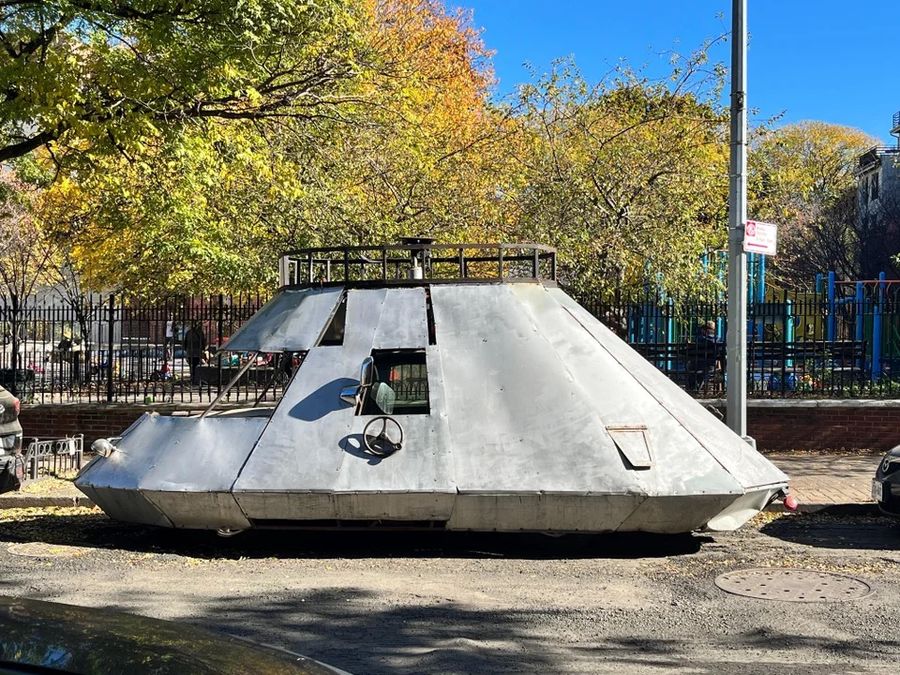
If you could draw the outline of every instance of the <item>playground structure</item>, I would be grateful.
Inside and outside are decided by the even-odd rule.
[[[766,284],[766,256],[748,254],[748,355],[750,392],[764,395],[818,392],[834,395],[859,394],[878,395],[880,387],[887,386],[886,394],[900,394],[900,353],[900,280],[889,280],[883,272],[877,279],[840,281],[833,271],[817,275],[813,292],[784,291]],[[642,300],[618,306],[587,303],[597,316],[614,326],[623,338],[680,384],[691,390],[693,363],[724,360],[726,303],[723,290],[709,301],[677,300],[647,286]],[[703,266],[721,279],[723,289],[725,264],[722,254],[705,256]],[[713,377],[698,394],[719,395],[724,391],[724,372]],[[700,336],[703,327],[711,322],[716,327],[705,343]],[[705,344],[708,354],[698,354],[698,345]]]

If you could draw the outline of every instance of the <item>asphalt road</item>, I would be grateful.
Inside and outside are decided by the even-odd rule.
[[[205,533],[167,532],[114,523],[86,509],[0,511],[0,593],[113,609],[187,622],[298,651],[356,673],[417,672],[587,672],[796,673],[897,672],[900,667],[900,526],[889,519],[871,517],[765,516],[736,534],[675,537],[627,536],[569,537],[371,533],[305,534],[291,531],[248,533],[226,540]],[[714,586],[714,577],[725,571],[764,566],[803,568],[857,575],[874,589],[863,599],[837,603],[798,603],[751,599],[724,593]]]

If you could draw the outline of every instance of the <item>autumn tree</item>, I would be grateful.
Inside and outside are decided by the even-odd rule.
[[[752,218],[779,223],[779,253],[772,262],[771,272],[777,281],[788,287],[807,287],[813,283],[816,273],[831,270],[846,278],[857,278],[860,272],[861,254],[855,171],[860,155],[878,141],[856,129],[820,122],[804,122],[775,129],[758,129],[749,154],[749,211]]]
[[[346,0],[248,0],[238,3],[221,0],[186,2],[179,0],[11,0],[0,5],[0,162],[23,155],[37,148],[115,149],[133,155],[140,152],[145,137],[155,138],[161,130],[195,120],[288,118],[312,120],[337,114],[336,109],[347,102],[341,83],[355,76],[366,56],[355,26],[360,17],[359,3]]]
[[[486,150],[501,132],[492,111],[485,104],[491,77],[482,43],[462,13],[448,13],[434,0],[392,0],[372,3],[354,26],[369,61],[344,82],[344,100],[331,114],[312,119],[289,115],[255,119],[214,118],[181,125],[176,133],[146,134],[140,148],[130,152],[72,153],[45,200],[45,216],[59,239],[72,243],[74,261],[92,288],[118,287],[148,293],[216,291],[258,287],[273,281],[276,254],[286,249],[314,245],[394,240],[398,235],[431,233],[448,239],[496,218],[488,207],[494,198],[496,154]]]
[[[525,176],[516,190],[516,231],[521,237],[557,244],[561,249],[561,271],[567,284],[582,290],[605,291],[618,287],[639,291],[647,280],[670,290],[702,287],[704,280],[700,272],[701,253],[722,244],[727,194],[727,119],[717,102],[722,72],[716,69],[711,79],[706,73],[704,50],[676,64],[670,79],[653,82],[628,69],[619,69],[597,85],[588,84],[572,64],[560,63],[552,73],[521,89],[521,138],[516,151]]]
[[[52,245],[34,217],[33,203],[37,197],[35,189],[19,180],[13,172],[7,169],[0,172],[0,296],[15,304],[24,301],[46,278],[52,259]]]

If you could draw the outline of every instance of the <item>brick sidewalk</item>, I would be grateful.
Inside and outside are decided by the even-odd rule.
[[[835,505],[858,504],[873,504],[871,496],[871,486],[875,471],[884,454],[821,454],[777,453],[766,456],[789,476],[791,493],[799,500],[802,510],[815,510]]]

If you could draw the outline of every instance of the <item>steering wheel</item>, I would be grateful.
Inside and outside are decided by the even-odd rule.
[[[363,439],[366,451],[373,455],[380,457],[390,456],[401,449],[404,436],[403,428],[397,420],[389,416],[377,416],[368,422],[363,431]],[[389,428],[395,429],[393,433],[389,433]]]

